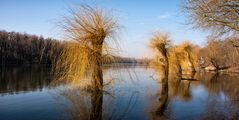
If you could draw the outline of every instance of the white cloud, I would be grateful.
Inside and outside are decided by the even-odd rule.
[[[166,13],[162,14],[156,17],[159,19],[165,19],[170,17],[171,15],[169,13]]]

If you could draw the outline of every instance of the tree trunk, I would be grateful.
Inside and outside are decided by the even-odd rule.
[[[102,90],[103,88],[103,76],[102,65],[102,61],[100,60],[95,60],[97,61],[93,61],[94,66],[92,74],[92,83],[94,90],[98,91],[96,90]]]
[[[191,70],[190,72],[192,73],[196,71],[194,65],[192,58],[189,52],[188,53],[188,58],[191,65],[190,71]]]
[[[101,44],[97,44],[93,46],[93,49],[97,51],[96,52],[94,55],[95,58],[93,62],[92,60],[93,69],[92,74],[92,80],[93,90],[91,94],[91,101],[92,107],[90,115],[90,120],[102,120],[102,114],[103,96],[103,91],[102,93],[103,85],[103,79],[102,56],[102,50],[103,42],[99,43]]]
[[[160,77],[161,77],[161,91],[159,101],[159,105],[157,110],[156,111],[156,115],[162,116],[160,115],[162,115],[164,111],[167,106],[168,94],[168,82],[169,70],[169,66],[167,54],[163,54],[165,55],[164,58],[165,63],[164,64],[164,70],[162,70],[162,73]]]
[[[103,42],[99,42],[101,43],[97,43],[93,45],[93,50],[95,50],[96,51],[93,57],[95,58],[92,62],[93,67],[92,74],[92,82],[93,88],[95,91],[102,90],[103,88],[103,72],[102,68],[103,70],[102,65],[103,67],[102,63],[103,65],[102,60],[103,59],[102,52]]]
[[[93,91],[91,94],[91,106],[92,104],[91,108],[92,107],[90,115],[90,120],[102,120],[102,113],[103,97],[103,92],[101,91]]]

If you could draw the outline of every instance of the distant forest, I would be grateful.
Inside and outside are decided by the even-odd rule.
[[[51,65],[57,60],[61,53],[64,48],[66,41],[62,41],[54,39],[41,37],[43,36],[30,35],[26,33],[13,32],[9,32],[2,30],[0,32],[0,65],[9,64],[44,64]],[[196,48],[199,53],[194,53],[197,55],[199,67],[203,68],[212,65],[217,69],[221,69],[235,67],[239,66],[238,62],[239,56],[239,47],[238,36],[233,36],[235,37],[231,37],[224,39],[213,39],[209,38],[205,46]],[[140,59],[130,58],[126,57],[114,56],[114,63],[138,63],[143,64],[148,63],[149,59]],[[113,62],[105,61],[104,60],[105,65]]]
[[[52,64],[57,58],[62,49],[62,43],[54,39],[46,38],[48,39],[43,38],[42,36],[30,35],[25,33],[23,34],[16,32],[12,32],[0,31],[0,58],[1,56],[0,63],[3,64]]]
[[[9,32],[2,30],[0,32],[0,64],[45,64],[50,65],[54,63],[57,60],[63,49],[65,41],[60,41],[55,39],[47,38],[43,38],[42,36],[30,35],[26,33],[13,32]],[[114,62],[119,63],[141,63],[145,62],[144,60],[132,58],[122,57],[113,57],[115,58]]]

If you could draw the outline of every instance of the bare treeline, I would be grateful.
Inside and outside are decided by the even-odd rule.
[[[204,67],[212,65],[214,67],[218,70],[223,69],[234,67],[238,67],[239,65],[238,61],[239,59],[239,47],[235,46],[239,40],[239,38],[235,37],[229,37],[231,38],[221,39],[217,39],[209,38],[205,47],[201,48],[200,52],[200,56],[201,66]]]
[[[40,36],[25,34],[27,33],[23,34],[16,32],[12,32],[0,31],[0,64],[52,64],[57,58],[62,49],[62,43],[53,39],[48,38],[46,39]]]
[[[60,54],[64,48],[64,45],[68,42],[64,41],[62,42],[60,41],[55,39],[47,38],[46,39],[41,36],[31,35],[24,33],[24,34],[16,32],[8,32],[4,30],[0,31],[0,64],[46,64],[50,65],[58,59]],[[147,60],[131,58],[128,57],[110,56],[114,58],[114,61],[108,61],[109,58],[106,58],[109,56],[105,56],[107,57],[104,57],[103,62],[105,64],[109,64],[113,62],[118,63],[145,63],[148,61]]]
[[[24,34],[16,32],[8,32],[3,30],[1,31],[0,32],[0,64],[46,64],[51,65],[57,59],[64,48],[64,46],[67,42],[66,41],[62,42],[58,40],[49,38],[46,38],[46,39],[41,36],[31,35],[24,33]],[[128,57],[110,56],[115,58],[113,62],[118,63],[143,63],[147,62],[147,60],[145,61],[140,59],[130,58]],[[104,57],[103,62],[104,64],[108,64],[112,63],[112,61],[108,61],[107,62],[108,58]]]
[[[183,4],[184,12],[189,16],[188,22],[196,28],[200,28],[204,30],[212,30],[211,34],[207,42],[206,46],[200,49],[199,60],[201,67],[206,67],[210,66],[210,70],[218,70],[235,67],[239,67],[238,63],[239,55],[238,51],[239,47],[239,36],[238,38],[239,32],[239,0],[185,0],[185,3]]]
[[[237,33],[238,35],[239,27],[239,4],[238,0],[186,0],[185,4],[183,6],[185,13],[188,14],[189,18],[189,22],[194,25],[195,28],[201,28],[205,30],[209,30],[208,29],[213,31],[214,35],[233,34]]]

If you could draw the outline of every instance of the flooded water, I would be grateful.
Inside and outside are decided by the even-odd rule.
[[[203,73],[203,72],[188,76],[183,76],[183,80],[176,77],[170,77],[167,83],[160,82],[158,74],[155,70],[141,66],[118,67],[106,68],[104,71],[105,88],[103,92],[93,93],[84,91],[77,87],[77,83],[71,84],[61,83],[63,84],[55,84],[49,68],[43,67],[35,67],[13,67],[1,68],[0,81],[0,120],[28,120],[32,119],[36,120],[73,119],[82,120],[89,119],[136,120],[167,119],[188,120],[193,119],[198,120],[205,119],[209,120],[228,119],[239,119],[239,75],[232,75],[209,73]]]

